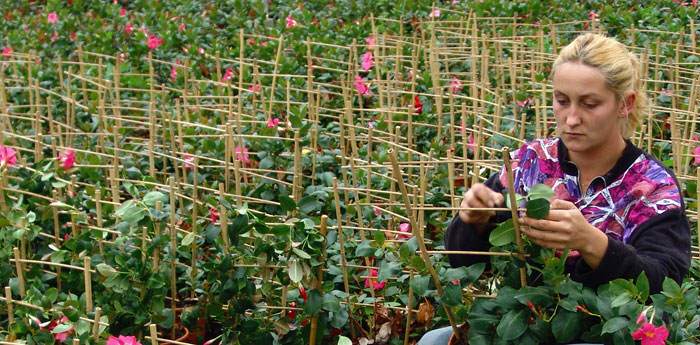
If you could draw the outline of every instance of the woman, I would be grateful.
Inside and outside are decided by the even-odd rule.
[[[551,186],[555,193],[548,216],[543,221],[525,217],[520,219],[522,232],[538,245],[554,249],[572,249],[566,264],[566,271],[574,279],[592,288],[617,278],[635,278],[644,270],[649,280],[651,293],[659,292],[665,276],[680,282],[688,271],[690,263],[690,231],[679,186],[672,172],[651,156],[635,146],[627,139],[634,130],[645,110],[647,99],[642,87],[638,59],[616,40],[589,33],[578,37],[561,51],[553,66],[553,109],[556,120],[557,138],[535,140],[524,145],[513,154],[514,187],[519,194],[526,194],[532,186],[541,183]],[[506,179],[505,168],[482,184],[476,184],[467,191],[461,203],[461,210],[447,229],[445,243],[447,250],[489,250],[488,234],[495,224],[509,217],[509,212],[499,213],[471,209],[503,207]],[[447,344],[451,330],[447,328],[430,331],[419,341],[419,345]],[[485,256],[449,255],[451,266],[462,266],[488,260]]]

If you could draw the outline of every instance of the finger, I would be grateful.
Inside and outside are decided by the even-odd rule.
[[[567,209],[566,210],[558,209],[550,209],[549,213],[545,219],[553,221],[567,221],[571,219],[571,210]]]
[[[519,218],[519,222],[530,227],[535,228],[546,231],[555,232],[560,232],[564,230],[564,226],[561,222],[552,220],[544,219],[536,219],[528,217]]]
[[[558,250],[562,250],[566,248],[566,245],[562,243],[555,242],[551,242],[533,239],[531,239],[531,241],[540,246],[546,248]]]
[[[550,204],[550,210],[553,209],[561,209],[559,210],[573,209],[577,208],[576,205],[571,202],[561,199],[553,199]]]
[[[485,205],[488,207],[495,207],[499,204],[498,201],[498,197],[500,194],[495,192],[489,188],[484,185],[479,185],[479,187],[474,189],[475,196]]]
[[[534,240],[556,245],[562,245],[566,244],[568,240],[568,236],[558,233],[531,227],[524,227],[523,232],[530,238]]]

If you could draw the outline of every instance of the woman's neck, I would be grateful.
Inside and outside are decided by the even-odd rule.
[[[570,159],[578,168],[581,175],[590,178],[603,175],[612,169],[621,156],[626,146],[626,142],[622,136],[616,136],[616,138],[604,144],[586,151],[573,152],[569,152]]]

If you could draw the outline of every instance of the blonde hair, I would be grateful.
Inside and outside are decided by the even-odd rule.
[[[608,88],[614,92],[618,100],[624,101],[624,94],[629,91],[633,91],[636,95],[632,109],[627,116],[627,123],[623,124],[621,134],[627,139],[636,129],[641,119],[648,107],[648,101],[641,78],[641,69],[639,61],[635,54],[631,53],[626,47],[615,39],[592,33],[587,33],[579,36],[573,41],[562,49],[554,63],[552,70],[552,76],[560,64],[571,62],[578,62],[597,69],[604,75]]]

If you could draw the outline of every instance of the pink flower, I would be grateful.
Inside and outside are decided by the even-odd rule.
[[[170,77],[170,78],[172,81],[176,81],[177,77],[177,70],[176,66],[171,66]]]
[[[58,21],[58,16],[56,12],[50,12],[47,17],[47,19],[48,23],[52,24],[56,24]]]
[[[15,150],[11,147],[0,145],[0,166],[13,166],[16,164],[17,160],[17,154]]]
[[[13,52],[13,49],[11,47],[7,46],[2,49],[2,56],[5,57],[10,57]]]
[[[454,94],[461,92],[462,88],[462,83],[457,77],[453,77],[450,81],[450,84],[449,82],[451,92]]]
[[[588,15],[589,20],[596,20],[599,16],[595,11],[591,10]]]
[[[51,37],[51,42],[56,42],[54,41],[58,40],[59,36],[57,32],[55,31],[54,31]]]
[[[125,8],[123,6],[120,10],[119,16],[120,15],[122,17],[126,16],[127,12]]]
[[[374,36],[370,35],[365,38],[365,41],[368,49],[372,49],[374,48],[376,43],[376,39]]]
[[[206,53],[205,52],[204,48],[200,47],[198,49],[198,53],[202,55]]]
[[[179,32],[184,32],[186,28],[186,25],[184,23],[180,23],[182,24],[179,24],[178,29]]]
[[[184,162],[184,166],[186,170],[190,170],[194,169],[194,158],[192,155],[188,154],[184,154],[183,157]]]
[[[267,127],[270,128],[274,128],[278,126],[280,121],[280,119],[278,118],[270,118],[267,122]]]
[[[415,95],[414,98],[414,110],[416,114],[421,114],[423,111],[423,105],[421,101],[420,100],[419,96]]]
[[[69,34],[69,37],[71,41],[75,41],[77,38],[77,33],[74,31]]]
[[[57,326],[68,323],[70,321],[69,320],[66,316],[62,316],[59,320],[53,320],[49,323],[48,327],[49,331],[53,331]],[[64,332],[56,333],[54,334],[54,338],[55,340],[60,342],[64,342],[73,331],[73,328],[71,324],[71,327],[65,331]]]
[[[374,205],[373,210],[374,215],[378,217],[381,216],[382,212],[381,208],[380,208],[376,206],[375,207]]]
[[[670,89],[663,89],[660,91],[661,95],[668,96],[673,96],[673,91]]]
[[[243,146],[239,146],[235,148],[236,159],[240,161],[245,164],[249,164],[250,163],[249,152],[247,147]]]
[[[475,141],[473,133],[470,133],[468,137],[467,142],[468,151],[472,152],[473,154],[476,147]]]
[[[365,79],[359,76],[356,76],[355,79],[354,86],[358,93],[363,96],[369,96],[371,95],[371,91],[366,83]]]
[[[119,337],[110,336],[107,340],[106,345],[143,345],[133,336],[124,336],[120,335]]]
[[[209,219],[211,222],[212,223],[216,223],[219,219],[219,213],[217,209],[213,207],[210,207],[209,210]]]
[[[412,229],[410,223],[400,223],[399,226],[399,231],[405,234],[399,234],[398,237],[400,239],[410,239],[412,236]]]
[[[293,27],[297,26],[297,21],[290,15],[289,14],[286,18],[286,28],[289,29],[293,28]]]
[[[377,282],[375,278],[378,276],[378,271],[375,267],[370,270],[369,278],[368,276],[365,280],[365,285],[364,283],[365,288],[368,288],[372,287],[375,291],[383,289],[385,287],[385,283],[384,281],[380,282]]]
[[[641,327],[632,333],[632,338],[635,340],[641,340],[641,345],[664,345],[669,333],[665,325],[662,325],[656,328],[652,323],[644,322]]]
[[[439,18],[441,14],[441,12],[439,8],[433,8],[430,14],[429,13],[429,17],[434,18]]]
[[[636,323],[641,325],[647,323],[648,323],[645,312],[641,312],[636,320]]]
[[[154,50],[156,49],[164,43],[163,39],[155,35],[149,35],[147,39],[147,45],[150,50]]]
[[[61,166],[64,170],[68,170],[74,167],[76,159],[76,155],[74,150],[72,149],[66,149],[61,154],[60,153],[58,158],[61,164]]]
[[[532,102],[532,99],[530,98],[526,98],[525,100],[521,101],[516,101],[516,105],[521,108],[525,108],[529,106]]]
[[[130,35],[133,31],[134,29],[132,24],[131,23],[127,23],[124,30],[127,35]]]
[[[260,92],[262,88],[261,85],[257,84],[252,84],[252,85],[248,87],[248,91],[253,92],[251,93],[256,93],[256,94]]]
[[[364,71],[369,71],[373,66],[374,64],[373,53],[368,51],[361,56],[361,66]]]
[[[232,68],[227,68],[225,72],[224,76],[223,76],[221,81],[223,82],[231,80],[233,76],[233,72]]]
[[[700,146],[696,146],[693,151],[694,163],[696,165],[700,165]]]

